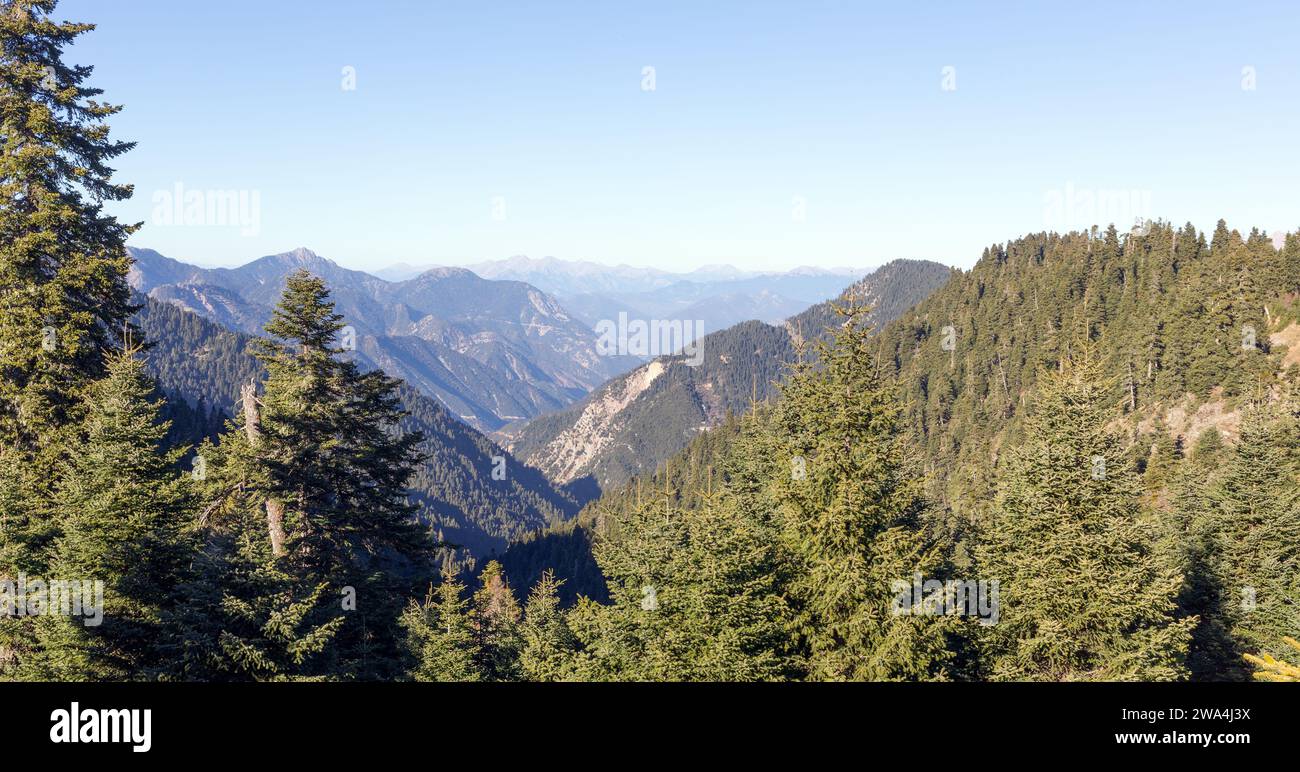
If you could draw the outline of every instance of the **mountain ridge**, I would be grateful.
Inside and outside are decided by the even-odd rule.
[[[436,268],[403,282],[392,282],[344,267],[305,248],[262,257],[235,268],[199,268],[146,249],[130,248],[133,261],[128,283],[136,290],[250,334],[260,334],[289,274],[302,268],[322,277],[333,289],[337,310],[355,333],[357,346],[369,363],[407,381],[436,398],[477,429],[490,430],[521,417],[528,417],[567,406],[613,375],[638,363],[636,358],[602,356],[597,352],[595,331],[573,318],[556,299],[523,282],[487,280],[463,268]]]

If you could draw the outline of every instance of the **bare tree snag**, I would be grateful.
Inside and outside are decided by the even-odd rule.
[[[273,498],[268,498],[265,503],[269,537],[271,544],[273,557],[281,557],[285,554],[284,508],[283,503]],[[250,446],[257,447],[260,441],[260,421],[254,381],[241,386],[241,398],[245,419],[245,433]]]

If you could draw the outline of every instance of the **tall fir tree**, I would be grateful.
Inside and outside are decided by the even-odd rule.
[[[82,439],[73,445],[59,477],[55,503],[62,514],[62,532],[55,544],[51,575],[60,581],[103,582],[102,607],[96,610],[97,622],[88,626],[85,616],[43,616],[36,625],[40,651],[24,669],[24,676],[46,680],[121,680],[157,677],[166,667],[165,617],[173,611],[178,599],[174,589],[185,578],[193,551],[187,527],[193,512],[194,490],[177,470],[183,449],[166,450],[162,444],[169,427],[160,420],[162,401],[153,399],[154,385],[134,351],[126,351],[109,362],[107,376],[90,388]]]
[[[216,583],[198,583],[191,588],[200,598],[236,613],[238,635],[228,627],[216,629],[194,615],[182,622],[196,642],[191,658],[197,673],[207,660],[223,671],[255,676],[356,679],[396,677],[405,670],[398,620],[406,598],[429,576],[434,545],[407,498],[406,483],[418,461],[419,434],[399,431],[402,415],[394,380],[379,371],[362,372],[337,345],[343,326],[322,280],[301,270],[290,277],[267,330],[272,337],[258,342],[257,353],[268,372],[260,398],[251,384],[243,389],[241,412],[217,445],[209,444],[200,449],[210,471],[205,514],[214,529],[207,554]]]
[[[1246,408],[1237,444],[1230,451],[1220,473],[1199,490],[1198,502],[1205,516],[1199,530],[1208,531],[1206,550],[1215,580],[1214,606],[1207,610],[1207,622],[1227,628],[1238,652],[1281,656],[1289,653],[1283,638],[1300,630],[1300,468],[1289,454],[1289,443],[1294,431],[1295,416],[1278,404],[1257,404]],[[1241,668],[1240,660],[1232,652],[1224,652],[1230,659],[1222,664],[1227,672]]]
[[[61,524],[53,502],[56,470],[79,425],[83,401],[91,384],[105,374],[105,358],[118,348],[132,310],[126,278],[129,263],[124,240],[139,226],[123,225],[105,211],[105,204],[129,198],[132,187],[114,183],[109,163],[134,145],[110,139],[107,119],[121,109],[97,99],[103,91],[88,85],[93,67],[65,63],[64,51],[94,25],[52,21],[56,0],[6,0],[0,4],[0,203],[0,490],[0,579],[46,574]],[[31,648],[30,619],[0,619],[0,674]]]
[[[122,225],[104,211],[104,204],[130,197],[132,186],[114,184],[108,162],[131,149],[134,144],[111,140],[105,120],[121,109],[97,100],[102,90],[86,85],[93,67],[65,64],[63,50],[95,25],[52,21],[56,0],[6,0],[0,8],[0,126],[4,151],[0,163],[0,301],[0,440],[36,450],[51,431],[75,421],[79,401],[91,383],[105,373],[104,357],[120,347],[119,337],[132,310],[126,278],[130,262],[124,242],[136,226]]]
[[[1000,623],[984,629],[990,675],[997,680],[1173,680],[1185,678],[1189,631],[1195,620],[1177,618],[1176,597],[1183,578],[1156,549],[1158,534],[1140,510],[1141,481],[1111,421],[1119,416],[1118,404],[1112,409],[1101,367],[1085,344],[1075,358],[1062,361],[1059,369],[1040,374],[1038,392],[1021,447],[1012,450],[1001,480],[993,523],[979,552],[980,575],[1000,583]]]
[[[951,618],[895,613],[893,583],[920,574],[931,580],[946,571],[942,551],[925,532],[923,484],[909,455],[898,399],[880,372],[861,306],[838,309],[844,322],[832,342],[819,342],[816,352],[817,368],[805,361],[796,366],[774,414],[776,441],[770,450],[785,468],[774,476],[769,495],[784,543],[793,560],[790,597],[795,609],[793,632],[806,656],[808,677],[817,680],[902,680],[949,677],[949,636],[956,630]]]
[[[57,466],[81,421],[82,401],[92,383],[104,376],[104,359],[119,347],[131,312],[126,239],[137,226],[123,225],[105,211],[105,204],[131,197],[131,186],[114,184],[108,164],[134,145],[109,138],[107,119],[120,109],[97,99],[102,91],[89,85],[92,67],[64,62],[65,49],[95,25],[52,21],[55,0],[5,0],[0,6],[0,169],[0,375],[0,520],[0,579],[48,573],[53,543],[60,532],[59,514],[53,506]],[[30,619],[0,619],[0,674],[32,647]]]
[[[397,381],[378,370],[362,372],[338,345],[343,326],[322,280],[302,270],[288,278],[283,296],[265,330],[273,337],[260,342],[257,353],[268,373],[260,403],[259,441],[252,449],[262,471],[265,499],[282,507],[282,522],[272,522],[272,508],[266,507],[273,553],[285,560],[287,570],[313,587],[324,581],[341,600],[338,612],[345,620],[331,649],[335,662],[323,673],[347,677],[381,677],[394,674],[399,634],[396,623],[406,597],[430,575],[433,544],[425,528],[415,520],[415,506],[408,501],[406,485],[419,460],[420,433],[401,433],[398,423],[404,414],[397,395]]]

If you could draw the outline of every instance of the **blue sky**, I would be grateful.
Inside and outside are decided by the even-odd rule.
[[[724,262],[751,269],[877,264],[899,256],[970,266],[984,246],[1030,232],[1140,216],[1279,231],[1300,226],[1300,46],[1294,45],[1297,3],[1217,3],[513,2],[224,0],[220,3],[63,0],[55,16],[98,23],[67,59],[96,66],[94,83],[127,109],[113,120],[115,136],[140,142],[118,165],[120,180],[136,184],[136,198],[117,209],[123,218],[147,223],[131,242],[198,263],[229,266],[303,245],[352,268],[375,269],[394,263],[467,263],[522,254],[683,269]],[[180,184],[183,194],[242,190],[258,222],[171,222],[158,212]],[[355,90],[344,89],[344,67],[355,67]],[[644,67],[654,67],[654,89],[645,89]]]

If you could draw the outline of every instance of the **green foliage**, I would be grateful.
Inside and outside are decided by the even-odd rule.
[[[1140,510],[1140,481],[1110,423],[1116,416],[1102,372],[1086,347],[1076,357],[1063,361],[1059,370],[1042,373],[1024,444],[1013,450],[1002,479],[987,540],[978,553],[980,574],[1000,582],[1001,620],[987,629],[984,639],[991,677],[1002,680],[1176,680],[1184,677],[1189,631],[1195,619],[1176,619],[1176,595],[1183,579],[1156,551],[1157,534]]]
[[[900,409],[892,389],[881,376],[859,308],[842,309],[844,321],[833,342],[817,344],[818,367],[800,363],[784,390],[773,419],[774,439],[760,454],[788,468],[769,473],[770,497],[782,539],[792,558],[790,597],[796,611],[793,630],[806,653],[809,677],[828,680],[891,680],[945,677],[948,620],[920,615],[895,615],[892,583],[918,573],[930,579],[945,570],[942,553],[923,533],[924,496],[921,483],[906,449],[907,438],[899,419]]]
[[[1179,525],[1186,534],[1182,555],[1190,575],[1183,601],[1188,610],[1201,616],[1193,644],[1193,661],[1200,676],[1208,678],[1243,679],[1247,677],[1240,654],[1286,655],[1285,637],[1300,629],[1300,465],[1291,454],[1297,417],[1277,403],[1250,406],[1243,417],[1238,444],[1220,452],[1214,469],[1202,468],[1184,478],[1180,491]]]
[[[470,602],[463,598],[465,588],[450,569],[445,569],[436,592],[431,586],[422,604],[412,603],[402,615],[401,624],[405,632],[404,644],[415,663],[409,676],[417,681],[477,681],[482,679],[477,664],[481,655],[469,611]]]
[[[556,580],[553,572],[545,571],[530,594],[524,610],[524,619],[520,629],[522,644],[519,662],[523,677],[528,681],[549,682],[564,680],[567,665],[576,646],[576,640],[561,605],[558,590],[562,580]]]
[[[210,449],[220,497],[232,497],[238,525],[268,534],[271,565],[258,565],[252,534],[236,534],[236,563],[245,563],[250,576],[270,579],[265,592],[246,597],[236,614],[258,621],[259,630],[284,613],[296,619],[288,629],[307,624],[314,630],[303,638],[311,642],[330,630],[330,645],[319,658],[308,659],[296,641],[288,647],[299,675],[368,678],[395,676],[398,648],[397,617],[413,586],[428,573],[433,546],[406,497],[406,482],[418,461],[419,434],[396,431],[402,415],[394,381],[378,371],[362,373],[333,344],[342,326],[322,281],[303,272],[291,277],[268,330],[277,339],[261,341],[256,350],[268,373],[261,399],[248,395],[239,424],[232,426],[219,452]],[[263,525],[254,513],[266,512]]]
[[[1257,657],[1252,655],[1244,655],[1247,661],[1257,666],[1257,670],[1254,674],[1255,679],[1262,681],[1287,682],[1300,682],[1300,668],[1287,661],[1277,659],[1266,653]],[[1296,652],[1300,652],[1300,641],[1290,637],[1285,637],[1282,641]]]
[[[106,373],[105,358],[121,346],[132,308],[125,279],[128,266],[124,243],[135,227],[122,224],[105,212],[104,205],[131,197],[131,186],[112,183],[109,162],[133,146],[110,139],[106,120],[120,109],[96,99],[103,92],[89,85],[90,67],[65,64],[63,52],[93,25],[51,20],[55,0],[13,0],[0,8],[0,199],[0,416],[0,579],[16,580],[19,574],[47,577],[61,524],[55,499],[58,471],[77,435],[90,387]],[[0,619],[0,672],[10,673],[33,649],[31,620]]]
[[[714,501],[697,510],[682,510],[665,497],[655,496],[619,519],[616,537],[597,542],[596,558],[608,580],[610,604],[598,604],[583,597],[570,613],[568,621],[580,645],[571,670],[577,680],[716,681],[782,679],[792,669],[784,648],[787,607],[780,594],[774,535],[739,511],[732,502]]]
[[[61,515],[61,534],[55,544],[50,576],[63,580],[104,583],[102,617],[94,626],[75,616],[44,616],[36,620],[38,654],[18,672],[20,677],[56,680],[123,680],[154,676],[166,665],[157,644],[162,640],[163,618],[178,600],[172,590],[185,573],[191,547],[183,530],[194,502],[189,484],[174,471],[179,452],[164,453],[161,446],[168,427],[159,422],[160,402],[151,400],[154,388],[140,361],[126,352],[109,361],[107,378],[93,385],[87,399],[83,438],[72,446],[59,479],[56,502]]]
[[[1279,360],[1269,341],[1270,322],[1281,318],[1264,308],[1281,309],[1286,295],[1300,290],[1300,273],[1293,253],[1275,251],[1265,240],[1223,228],[1211,245],[1190,224],[1180,229],[1154,222],[1147,232],[1121,235],[1112,227],[1103,232],[1039,233],[990,247],[970,271],[960,274],[880,332],[881,360],[904,393],[906,424],[915,429],[931,482],[930,497],[945,507],[953,540],[963,538],[962,524],[986,515],[996,487],[997,464],[1002,448],[1019,441],[1024,431],[1023,418],[1042,370],[1055,368],[1079,340],[1093,345],[1093,355],[1110,375],[1107,398],[1123,405],[1126,416],[1145,416],[1167,409],[1190,393],[1197,398],[1240,402],[1274,377]]]
[[[63,50],[94,25],[52,21],[55,0],[13,0],[0,9],[0,80],[6,85],[0,92],[0,200],[0,342],[0,440],[16,444],[39,457],[47,432],[77,422],[79,401],[91,383],[105,372],[104,356],[117,348],[131,309],[125,278],[128,266],[124,242],[135,227],[120,224],[103,210],[106,203],[130,198],[132,187],[113,183],[108,162],[131,149],[134,144],[111,140],[105,120],[120,109],[96,99],[103,92],[86,84],[93,68],[65,64]]]
[[[61,52],[91,26],[50,21],[54,0],[11,0],[0,12],[0,197],[0,579],[26,574],[105,583],[102,626],[59,614],[0,620],[0,671],[6,678],[234,680],[410,678],[423,681],[614,680],[910,680],[973,677],[1026,680],[1245,678],[1244,660],[1273,680],[1295,675],[1282,659],[1300,622],[1300,431],[1271,334],[1296,318],[1300,235],[1277,251],[1257,229],[1244,236],[1221,221],[1208,241],[1192,227],[1034,235],[990,248],[970,273],[907,260],[847,290],[845,300],[872,299],[874,311],[818,305],[781,328],[749,322],[708,337],[700,368],[673,357],[609,428],[609,453],[564,476],[577,482],[562,490],[427,399],[336,345],[343,324],[324,281],[303,271],[289,277],[263,340],[251,342],[167,305],[143,301],[148,363],[115,351],[134,336],[124,240],[134,229],[105,214],[104,205],[130,196],[106,164],[132,146],[110,139],[105,120],[116,112],[87,83],[91,68],[64,65]],[[1000,620],[977,636],[950,616],[897,614],[899,579],[944,579],[957,567],[1000,582]],[[1239,432],[1202,431],[1189,458],[1167,422],[1171,406],[1212,403],[1228,416],[1250,399]],[[482,555],[546,526],[482,569],[472,598],[455,573],[473,557],[436,552],[447,541]],[[537,458],[583,406],[526,427],[518,446]],[[581,491],[624,484],[571,523]],[[443,580],[418,603],[406,603],[439,557]],[[282,287],[250,283],[263,304]],[[873,338],[863,322],[896,319]],[[800,356],[778,398],[782,365]],[[342,288],[347,309],[363,301],[352,286]],[[510,585],[533,588],[522,610]]]

